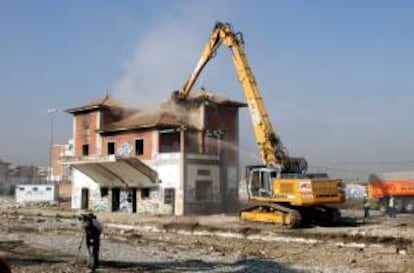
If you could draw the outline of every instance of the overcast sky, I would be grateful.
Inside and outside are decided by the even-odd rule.
[[[47,164],[50,129],[47,109],[54,108],[61,110],[54,115],[55,143],[64,143],[71,137],[72,123],[69,115],[61,111],[104,95],[107,89],[111,95],[138,107],[147,107],[168,98],[170,92],[182,87],[195,65],[215,21],[230,21],[237,31],[243,32],[248,56],[266,106],[274,125],[291,154],[305,156],[312,166],[346,175],[362,176],[369,172],[414,169],[414,91],[414,3],[410,1],[54,1],[0,1],[0,159],[22,164]],[[228,49],[222,48],[217,56],[208,66],[197,85],[233,99],[244,100],[243,91],[237,80]],[[258,155],[246,108],[241,115],[241,157],[246,162],[254,163]]]

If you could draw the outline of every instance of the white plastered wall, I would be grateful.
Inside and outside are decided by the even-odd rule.
[[[73,177],[72,188],[72,201],[71,205],[72,209],[81,209],[82,188],[88,188],[89,190],[89,200],[93,203],[99,199],[100,200],[101,193],[100,192],[100,187],[98,183],[97,183],[92,179],[88,176],[76,169],[73,169],[73,174],[72,172]]]
[[[57,201],[57,186],[48,184],[44,185],[40,185],[32,184],[30,185],[17,185],[15,192],[16,202],[20,203],[29,202],[53,202]]]
[[[183,203],[184,199],[182,177],[181,168],[182,170],[182,165],[180,164],[182,155],[181,153],[171,153],[159,154],[153,153],[153,159],[145,162],[145,163],[158,172],[160,183],[156,190],[146,202],[142,201],[138,203],[138,212],[144,212],[164,214],[171,214],[172,206],[164,203],[164,188],[174,188],[175,192],[174,215],[183,215],[184,211],[184,205]]]

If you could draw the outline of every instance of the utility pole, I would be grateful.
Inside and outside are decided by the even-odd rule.
[[[47,114],[50,118],[50,135],[49,154],[49,181],[52,181],[53,174],[52,170],[53,168],[53,164],[52,160],[53,156],[53,146],[54,128],[54,123],[53,125],[54,119],[54,114],[56,113],[56,109],[55,108],[51,108],[47,110]]]

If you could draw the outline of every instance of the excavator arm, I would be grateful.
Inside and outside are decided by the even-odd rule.
[[[237,75],[243,87],[253,125],[256,139],[263,162],[266,166],[246,166],[246,175],[247,185],[250,204],[240,211],[240,218],[251,221],[283,224],[289,227],[295,227],[307,222],[315,223],[320,221],[329,224],[335,223],[340,215],[337,209],[327,207],[325,204],[334,203],[342,203],[345,199],[341,187],[341,181],[310,174],[303,174],[307,168],[307,161],[303,158],[295,158],[289,157],[279,138],[274,131],[269,117],[265,109],[256,81],[249,64],[244,48],[243,39],[241,33],[235,33],[230,24],[218,22],[215,26],[211,35],[204,49],[195,69],[181,91],[174,94],[177,99],[187,99],[202,70],[213,57],[222,44],[230,48]]]
[[[249,64],[244,48],[244,41],[240,32],[235,33],[229,23],[217,22],[209,39],[203,50],[202,55],[193,72],[181,91],[177,94],[180,99],[187,99],[200,74],[208,62],[212,59],[219,48],[223,44],[230,48],[232,52],[232,57],[236,70],[238,78],[243,87],[247,101],[250,114],[253,124],[254,131],[261,155],[262,160],[265,165],[274,167],[280,165],[284,171],[290,172],[293,161],[288,158],[287,153],[279,138],[273,130],[272,125],[268,116],[255,79]],[[296,172],[302,172],[308,165],[302,160],[300,171],[296,170]]]

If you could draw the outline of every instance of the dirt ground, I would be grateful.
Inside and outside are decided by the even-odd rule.
[[[389,219],[375,212],[373,217],[366,221],[361,220],[361,211],[343,211],[344,219],[340,227],[314,227],[303,229],[289,230],[271,225],[241,222],[237,217],[220,215],[199,217],[164,217],[118,214],[98,214],[104,225],[101,252],[101,266],[97,272],[285,272],[291,273],[302,272],[365,272],[374,273],[397,272],[414,273],[414,215],[398,215],[397,219]],[[6,255],[14,273],[37,272],[59,272],[64,273],[79,272],[88,272],[84,264],[85,256],[85,247],[77,254],[82,234],[74,213],[70,211],[62,211],[58,208],[10,208],[0,210],[0,251]]]

